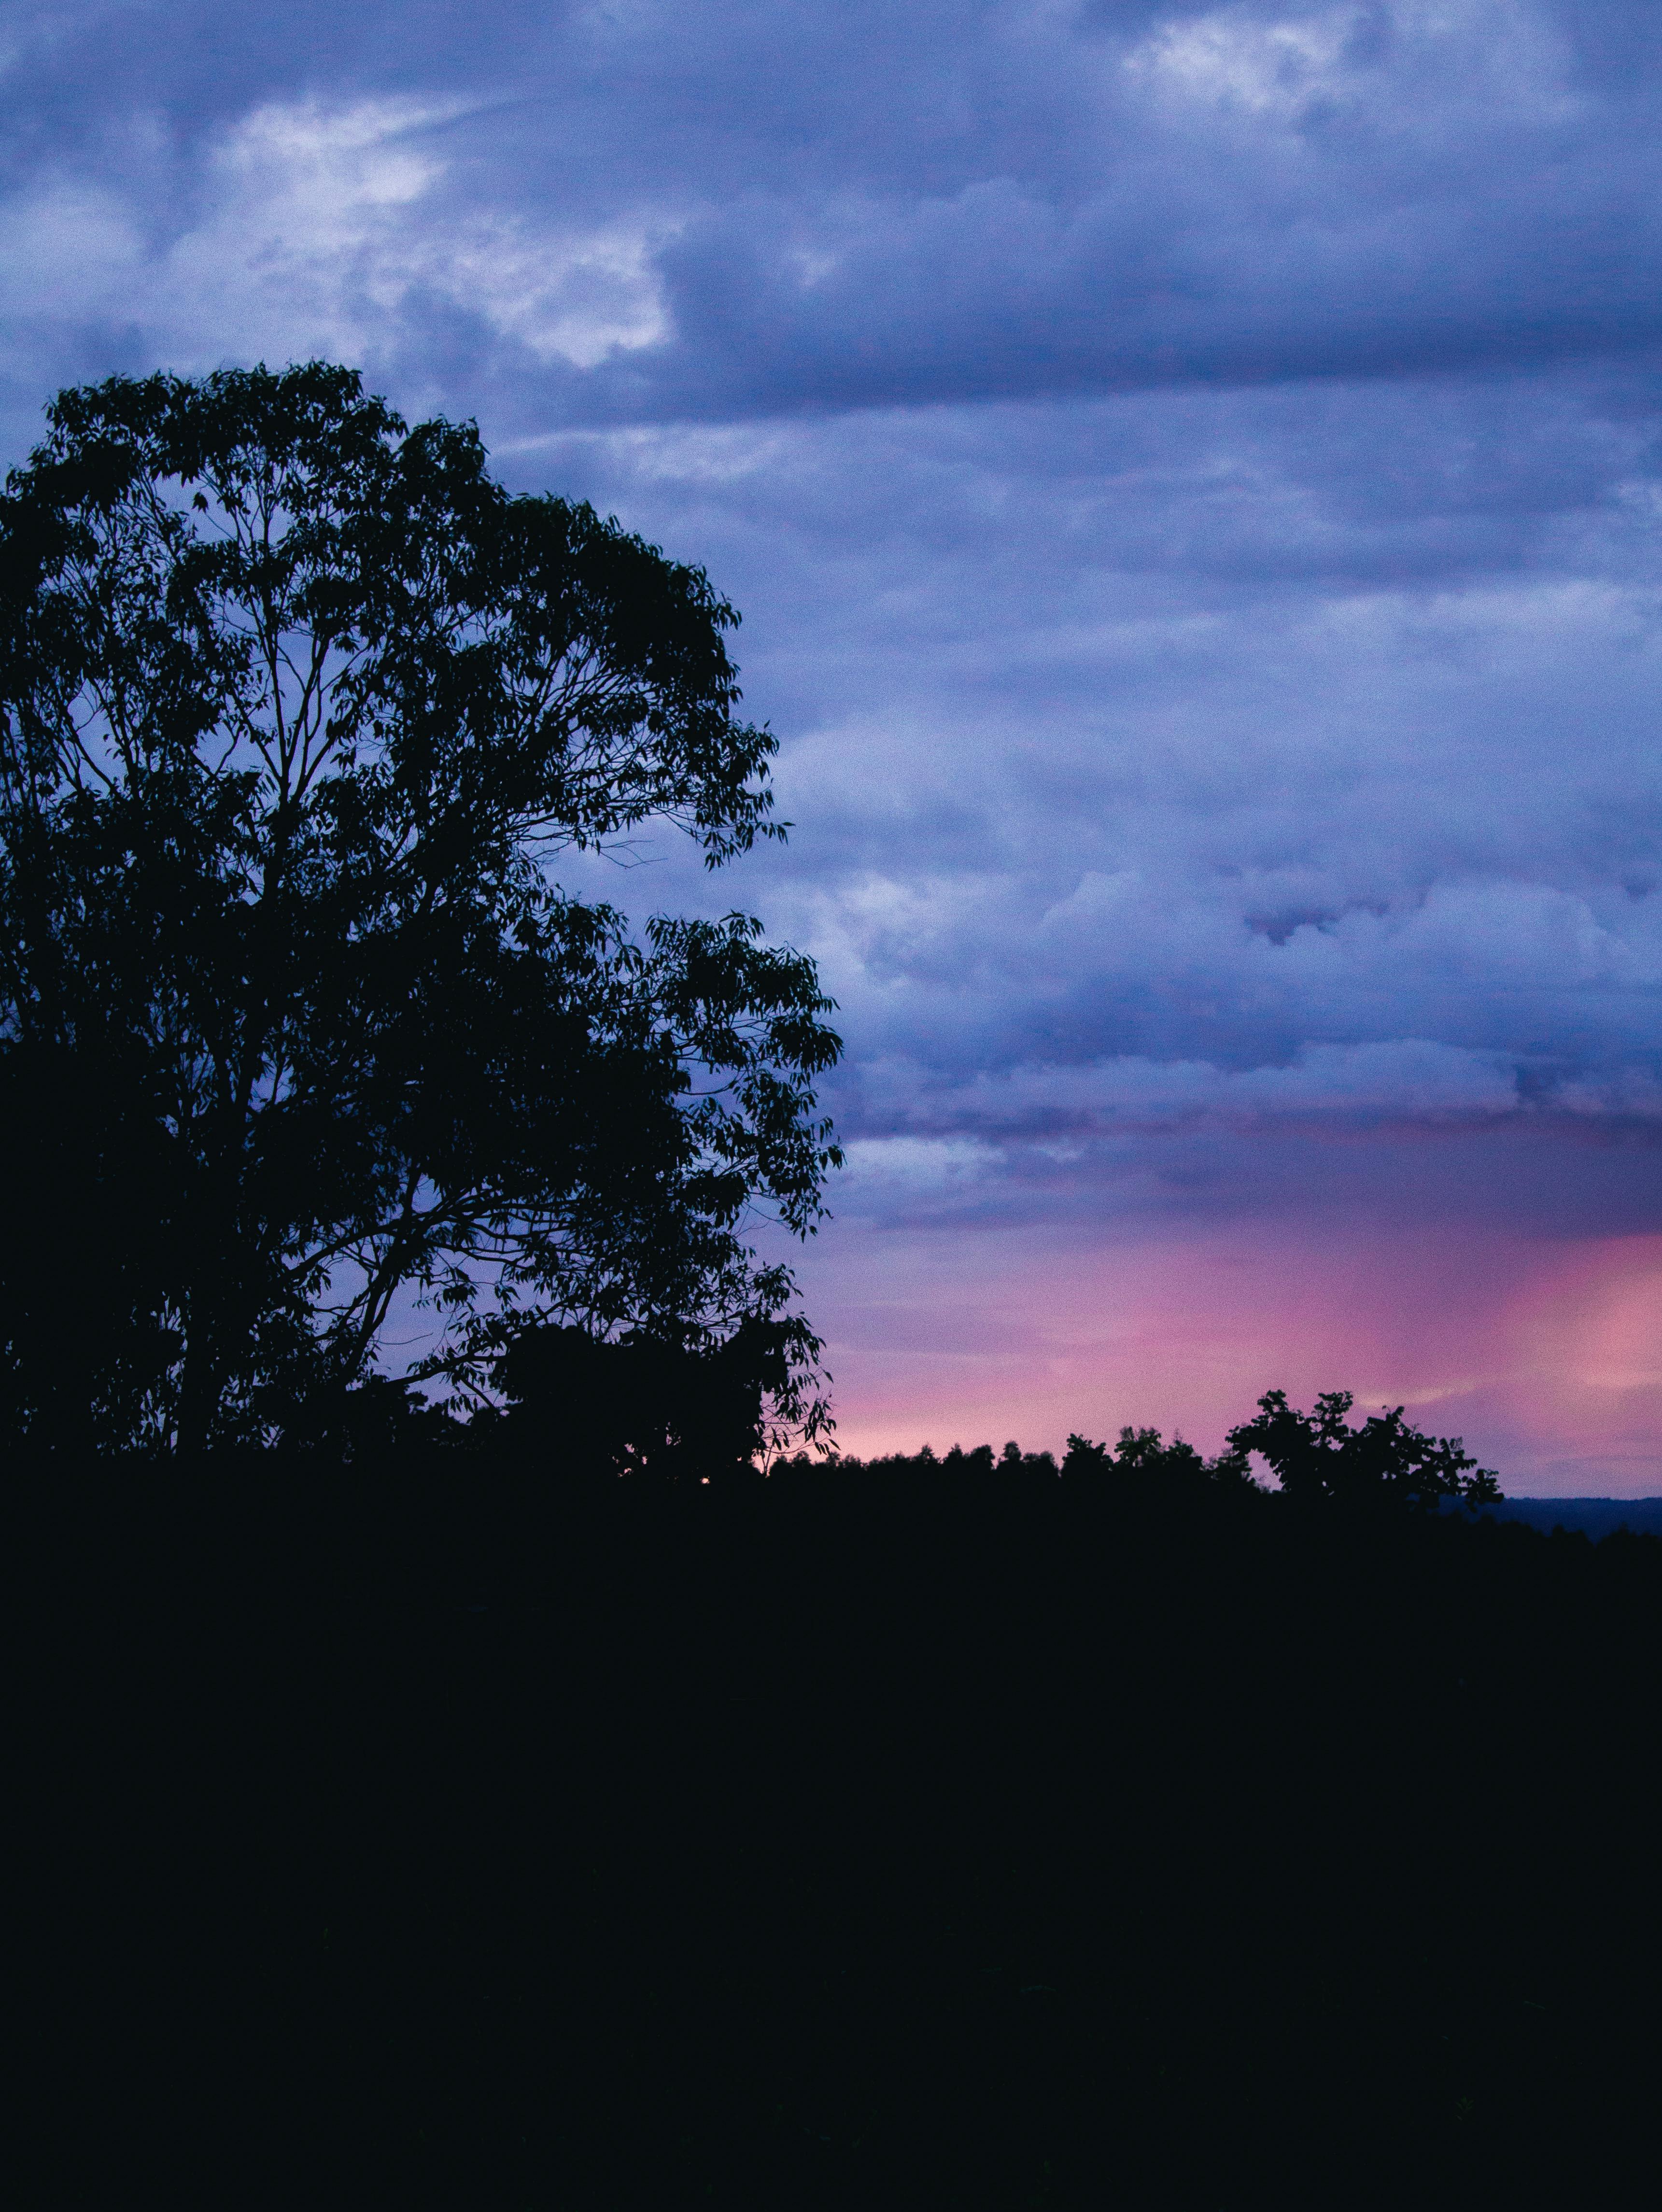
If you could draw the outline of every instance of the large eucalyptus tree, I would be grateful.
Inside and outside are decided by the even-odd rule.
[[[276,1435],[370,1372],[395,1298],[429,1301],[443,1331],[421,1372],[465,1394],[523,1327],[553,1319],[716,1343],[747,1317],[770,1319],[792,1350],[781,1414],[813,1421],[815,1340],[792,1308],[789,1271],[759,1261],[748,1229],[761,1211],[809,1233],[836,1152],[811,1085],[839,1051],[811,962],[763,943],[753,919],[627,921],[558,885],[561,854],[606,847],[652,817],[678,823],[714,866],[778,835],[767,782],[773,737],[743,720],[725,635],[737,618],[705,578],[580,504],[510,495],[491,477],[476,428],[435,420],[409,429],[348,369],[318,365],[108,382],[58,395],[46,439],[0,499],[0,1152],[13,1192],[0,1273],[6,1427],[16,1433],[187,1450]]]

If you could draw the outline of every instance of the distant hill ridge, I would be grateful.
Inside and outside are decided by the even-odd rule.
[[[1628,1498],[1601,1497],[1508,1497],[1499,1513],[1499,1518],[1522,1522],[1549,1533],[1555,1526],[1585,1534],[1595,1540],[1623,1527],[1635,1533],[1662,1534],[1662,1496]]]

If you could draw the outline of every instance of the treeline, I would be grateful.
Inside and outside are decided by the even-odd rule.
[[[852,1455],[839,1462],[847,1472],[916,1477],[933,1471],[985,1477],[995,1473],[1104,1482],[1116,1496],[1160,1490],[1173,1497],[1265,1492],[1266,1486],[1253,1470],[1257,1454],[1281,1493],[1301,1504],[1320,1501],[1434,1513],[1454,1504],[1473,1512],[1503,1502],[1498,1478],[1465,1451],[1462,1439],[1432,1438],[1404,1421],[1403,1407],[1385,1410],[1352,1428],[1346,1422],[1355,1398],[1345,1392],[1322,1394],[1308,1415],[1290,1406],[1284,1391],[1272,1390],[1260,1399],[1255,1418],[1229,1431],[1223,1451],[1209,1460],[1179,1435],[1168,1443],[1157,1429],[1125,1425],[1113,1446],[1072,1432],[1060,1466],[1050,1451],[1026,1452],[1012,1439],[997,1455],[989,1443],[966,1449],[955,1443],[939,1458],[927,1443],[916,1455],[886,1455],[865,1462]],[[798,1470],[810,1463],[800,1453],[790,1463]]]
[[[1012,1439],[997,1453],[990,1443],[864,1459],[820,1449],[769,1454],[767,1407],[786,1373],[791,1346],[783,1324],[751,1319],[713,1348],[676,1335],[637,1332],[610,1342],[573,1326],[549,1325],[518,1334],[495,1370],[500,1400],[476,1406],[467,1420],[424,1405],[399,1383],[375,1380],[335,1400],[310,1441],[316,1449],[349,1460],[416,1445],[472,1455],[502,1455],[567,1479],[634,1475],[730,1487],[829,1463],[846,1476],[1016,1476],[1104,1483],[1115,1491],[1154,1485],[1176,1494],[1210,1491],[1259,1493],[1270,1480],[1289,1500],[1432,1514],[1454,1504],[1473,1512],[1502,1502],[1497,1474],[1480,1467],[1459,1438],[1435,1438],[1413,1427],[1398,1406],[1350,1425],[1351,1393],[1323,1393],[1308,1413],[1291,1406],[1284,1390],[1265,1393],[1253,1418],[1229,1431],[1222,1452],[1209,1460],[1179,1436],[1168,1442],[1156,1428],[1124,1426],[1113,1445],[1073,1432],[1060,1465],[1050,1451],[1026,1452]]]

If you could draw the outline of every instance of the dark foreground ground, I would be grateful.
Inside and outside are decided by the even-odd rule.
[[[563,1502],[545,1470],[425,1471],[412,1464],[374,1478],[228,1468],[213,1486],[15,1474],[4,1551],[15,1715],[11,1826],[28,1846],[12,1893],[21,2126],[31,2204],[859,2208],[1651,2207],[1656,2191],[1658,1677],[1662,1543],[1544,1536],[1521,1526],[1393,1530],[1296,1519],[1262,1500],[1118,1496],[1044,1477],[783,1475],[753,1494],[612,1490]]]

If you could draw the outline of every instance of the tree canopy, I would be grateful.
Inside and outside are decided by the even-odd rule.
[[[1244,1464],[1248,1453],[1259,1453],[1277,1475],[1282,1492],[1297,1504],[1344,1503],[1355,1505],[1388,1504],[1415,1512],[1435,1513],[1453,1501],[1474,1512],[1502,1501],[1497,1477],[1465,1452],[1461,1438],[1434,1438],[1405,1423],[1403,1407],[1386,1409],[1352,1429],[1346,1419],[1355,1401],[1350,1392],[1321,1393],[1309,1414],[1290,1407],[1285,1391],[1271,1390],[1259,1400],[1257,1418],[1228,1431],[1228,1444]]]
[[[705,577],[579,503],[507,495],[470,423],[405,423],[346,368],[320,365],[105,382],[57,397],[47,437],[0,497],[0,1130],[15,1192],[0,1280],[0,1419],[11,1434],[188,1449],[280,1436],[370,1375],[396,1299],[428,1301],[442,1331],[416,1376],[475,1399],[523,1330],[573,1323],[599,1339],[628,1328],[696,1352],[767,1321],[774,1405],[786,1425],[822,1423],[811,1336],[786,1267],[759,1260],[749,1226],[761,1214],[809,1234],[837,1150],[812,1088],[840,1049],[810,960],[764,943],[753,917],[654,917],[641,928],[556,881],[561,853],[604,849],[653,817],[678,824],[716,867],[784,830],[771,816],[769,732],[744,721],[725,639],[738,618]]]

